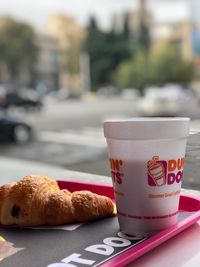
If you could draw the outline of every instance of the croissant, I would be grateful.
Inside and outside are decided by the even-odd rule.
[[[115,215],[115,205],[110,198],[98,195],[88,191],[78,191],[71,193],[66,189],[60,190],[60,189],[56,181],[46,176],[37,175],[25,176],[22,180],[15,183],[5,185],[0,187],[0,225],[14,225],[22,227],[25,226],[54,225],[58,225],[76,222],[85,222],[109,216]]]

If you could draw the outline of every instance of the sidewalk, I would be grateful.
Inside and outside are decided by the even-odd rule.
[[[104,176],[100,176],[98,175],[72,171],[61,168],[39,163],[29,161],[12,159],[4,157],[0,157],[0,185],[6,184],[6,183],[18,181],[18,180],[27,175],[34,174],[41,174],[49,176],[57,180],[68,180],[90,182],[102,183],[111,184],[111,178]],[[200,195],[199,191],[194,190],[190,190],[191,194],[196,195]],[[186,189],[182,189],[182,192],[188,193]]]
[[[4,157],[0,157],[0,185],[11,182],[16,181],[27,175],[34,174],[41,174],[49,176],[57,180],[81,180],[87,182],[95,181],[98,183],[111,183],[111,179],[105,176],[99,176],[94,174],[90,174],[79,172],[72,171],[64,169],[64,168],[53,166],[45,164],[22,160],[13,159]]]
[[[106,176],[110,176],[110,172],[108,164],[107,156],[100,159],[95,159],[92,161],[88,161],[77,164],[73,164],[68,166],[68,170],[61,167],[30,161],[22,160],[0,156],[0,185],[9,182],[18,180],[27,175],[34,174],[40,174],[47,175],[55,179],[72,180],[97,181],[95,182],[100,183],[111,183],[111,178]],[[191,134],[188,139],[187,146],[184,172],[183,187],[189,189],[200,190],[200,181],[199,177],[200,163],[200,133],[196,134]]]
[[[111,184],[111,178],[109,177],[86,173],[67,170],[59,167],[50,166],[50,165],[33,162],[29,161],[12,159],[4,157],[0,157],[0,186],[7,183],[17,181],[27,175],[34,174],[41,174],[49,176],[56,180],[67,180],[80,181],[104,184]],[[200,196],[200,192],[191,187],[190,193],[194,195]],[[183,192],[189,193],[186,189],[182,189],[182,193]],[[183,185],[184,187],[184,182]]]

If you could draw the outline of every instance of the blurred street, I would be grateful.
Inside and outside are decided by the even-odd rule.
[[[137,102],[125,100],[118,97],[116,98],[104,99],[77,100],[55,103],[47,102],[42,111],[28,114],[22,111],[18,111],[18,115],[28,121],[33,126],[34,132],[34,138],[30,143],[22,145],[10,143],[2,143],[0,146],[0,155],[5,157],[19,159],[28,160],[41,163],[46,163],[52,166],[60,166],[66,169],[109,176],[110,175],[108,166],[106,144],[103,134],[103,120],[110,118],[138,116],[137,107]],[[200,140],[195,135],[191,135],[189,141],[187,155],[190,155],[198,164],[198,159],[200,155],[197,144]],[[190,176],[184,185],[196,188],[197,185],[200,189],[200,183],[197,175],[196,178]],[[200,110],[195,107],[189,112],[193,112],[191,118],[194,119],[200,118]],[[196,120],[192,123],[194,130],[199,131],[199,122]],[[192,114],[187,114],[187,110],[183,111],[179,116],[188,116]],[[186,173],[192,172],[186,166]],[[9,111],[17,116],[16,111]],[[196,146],[194,146],[194,137]]]
[[[124,101],[118,98],[110,100],[101,99],[70,101],[59,103],[46,103],[43,110],[38,113],[32,113],[28,114],[24,112],[15,111],[11,111],[12,115],[19,116],[31,124],[34,130],[34,139],[29,143],[24,145],[10,144],[1,144],[1,155],[14,158],[31,160],[39,162],[42,162],[71,169],[83,170],[84,171],[102,174],[108,174],[107,170],[103,170],[101,166],[97,171],[95,165],[93,169],[87,168],[88,161],[89,162],[97,161],[97,166],[99,159],[106,159],[106,145],[102,130],[103,121],[108,118],[134,116],[136,115],[134,104],[132,101]]]
[[[1,226],[9,226],[10,222],[19,225],[53,224],[55,228],[43,229],[37,229],[39,236],[43,233],[48,238],[51,229],[58,231],[51,231],[53,236],[38,246],[37,233],[33,236],[29,234],[36,229],[6,229],[0,237],[0,262],[5,266],[27,266],[38,267],[46,259],[44,266],[76,266],[68,263],[75,261],[80,266],[85,264],[98,265],[96,259],[103,255],[102,261],[107,263],[115,255],[99,251],[94,259],[87,253],[96,252],[84,245],[86,235],[77,234],[84,243],[76,248],[70,231],[66,241],[69,245],[69,252],[64,247],[62,252],[60,238],[68,228],[55,225],[64,222],[62,216],[57,216],[56,221],[51,220],[50,212],[59,211],[60,200],[70,213],[69,219],[83,220],[77,216],[73,199],[64,201],[65,194],[50,185],[41,184],[40,190],[30,189],[26,185],[21,187],[15,195],[13,205],[11,199],[13,191],[6,184],[16,182],[27,176],[35,175],[33,184],[42,183],[36,175],[49,177],[57,181],[60,187],[66,186],[69,191],[84,190],[94,191],[90,183],[105,184],[121,184],[126,177],[125,166],[128,174],[139,176],[144,170],[142,182],[147,185],[154,186],[152,193],[147,196],[157,203],[158,199],[170,197],[168,209],[157,214],[142,201],[137,201],[137,194],[132,193],[134,202],[128,196],[127,205],[135,203],[136,209],[127,213],[120,209],[121,215],[134,219],[169,218],[171,223],[178,210],[172,210],[173,196],[177,198],[179,193],[175,184],[182,183],[181,193],[188,194],[182,198],[179,208],[185,220],[181,221],[164,236],[159,239],[163,240],[183,230],[197,219],[199,206],[196,199],[189,199],[189,195],[200,196],[200,10],[200,1],[196,0],[148,0],[124,0],[46,1],[35,0],[30,2],[23,0],[9,1],[0,1],[0,170]],[[140,139],[142,134],[147,140],[136,140],[139,149],[131,149],[130,142],[123,142],[125,150],[118,156],[113,141],[109,161],[106,139],[103,132],[104,121],[111,119],[128,119],[135,118],[156,118],[155,120],[141,119],[147,127],[127,127],[123,134],[135,132]],[[191,261],[198,266],[200,260],[199,247],[200,237],[187,254],[177,252],[177,266],[190,266]],[[175,119],[157,128],[157,122],[164,118],[189,117],[191,121],[185,156],[181,144],[184,139],[186,128],[188,134],[188,119],[184,120]],[[134,259],[120,254],[119,246],[110,240],[111,247],[119,257],[122,264]],[[11,248],[18,248],[24,252],[7,260],[7,250]],[[95,187],[95,193],[113,198],[105,187]],[[39,201],[36,195],[42,192],[43,188],[46,194],[46,199],[42,194],[41,210],[48,210],[46,216],[39,211]],[[155,256],[151,266],[161,266],[165,259],[159,251],[160,257]],[[81,201],[83,218],[87,218],[87,198]],[[184,246],[180,239],[175,244],[168,262],[173,261],[174,252],[180,240],[180,249]],[[120,135],[120,129],[106,131],[106,135]],[[181,131],[181,141],[173,139],[169,147],[168,137],[178,137]],[[40,253],[40,247],[45,248],[41,255],[42,261],[34,261]],[[24,205],[23,197],[31,201],[36,205]],[[124,196],[122,183],[122,190],[115,190],[115,194]],[[178,128],[179,121],[187,121],[184,127]],[[135,185],[135,190],[143,188],[141,182]],[[83,257],[76,253],[83,250],[87,252]],[[147,216],[138,216],[144,208]],[[126,152],[130,150],[135,155],[134,159]],[[158,220],[161,224],[160,230],[165,224],[165,220]],[[12,240],[13,233],[20,245]],[[12,246],[6,246],[4,241],[10,241]],[[148,162],[143,166],[141,161],[146,158]],[[164,192],[167,184],[170,191]],[[25,252],[31,247],[30,255]],[[164,191],[157,187],[164,185]],[[152,132],[157,140],[151,138]],[[144,147],[140,148],[140,143],[144,143]],[[126,253],[129,247],[124,246]],[[85,182],[90,184],[82,187]],[[154,144],[153,150],[149,144]],[[108,238],[101,239],[103,243]],[[47,220],[42,222],[44,216]],[[149,267],[148,257],[146,262]]]
[[[192,121],[191,130],[200,132],[200,34],[199,1],[159,1],[121,1],[120,10],[117,1],[111,0],[104,13],[104,5],[101,0],[94,6],[91,1],[81,3],[78,7],[74,1],[64,1],[61,6],[55,0],[55,8],[50,4],[41,5],[37,0],[30,4],[32,16],[27,16],[27,9],[22,0],[17,0],[16,6],[20,6],[20,15],[7,0],[1,7],[0,13],[0,156],[6,160],[22,160],[50,165],[54,167],[109,176],[106,142],[103,133],[103,121],[109,118],[117,118],[141,116],[146,117],[174,116],[190,117]],[[186,176],[185,184],[189,187],[200,187],[198,180],[198,172],[192,172],[187,166],[187,161],[193,160],[197,165],[200,157],[199,148],[199,136],[191,135],[189,141],[186,160]],[[82,14],[80,18],[79,9]],[[38,17],[39,11],[42,15]]]

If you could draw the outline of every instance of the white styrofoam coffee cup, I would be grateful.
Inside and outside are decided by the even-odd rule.
[[[176,224],[177,220],[180,192],[183,175],[185,151],[187,138],[189,134],[189,118],[178,118],[135,118],[124,120],[109,120],[104,122],[104,132],[107,142],[109,159],[114,190],[118,214],[119,225],[122,232],[129,235],[142,236],[149,236],[157,232]]]

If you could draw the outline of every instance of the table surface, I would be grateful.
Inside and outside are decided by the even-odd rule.
[[[128,265],[128,267],[158,267],[162,266],[169,267],[200,267],[200,221],[199,221],[181,233],[167,241]],[[15,181],[28,174],[35,173],[37,168],[37,173],[48,175],[56,179],[73,180],[111,184],[111,178],[107,177],[65,170],[31,162],[25,164],[21,160],[7,159],[0,156],[0,166],[1,170],[0,177],[0,184],[11,181]],[[192,146],[190,144],[187,159],[187,167],[186,172],[197,180],[198,180],[200,165],[199,157],[194,150],[193,146],[200,149],[199,144],[200,136],[196,137],[194,135]],[[200,191],[198,191],[183,189],[183,192],[190,195],[196,195],[200,196]]]
[[[128,265],[128,267],[158,267],[162,266],[169,267],[173,266],[174,267],[200,267],[200,220],[187,229],[160,245],[144,255]],[[192,195],[199,195],[200,192],[196,191],[188,190],[183,190],[184,193]],[[74,173],[77,179],[79,175],[79,180],[84,180],[85,174]],[[93,175],[87,175],[87,179],[94,181],[94,178],[99,178]],[[102,181],[106,177],[101,177]],[[106,179],[107,183],[110,179]]]
[[[200,267],[200,221],[192,226],[176,236],[167,241],[158,247],[149,252],[128,265],[128,267],[158,267],[162,266],[167,267]]]

